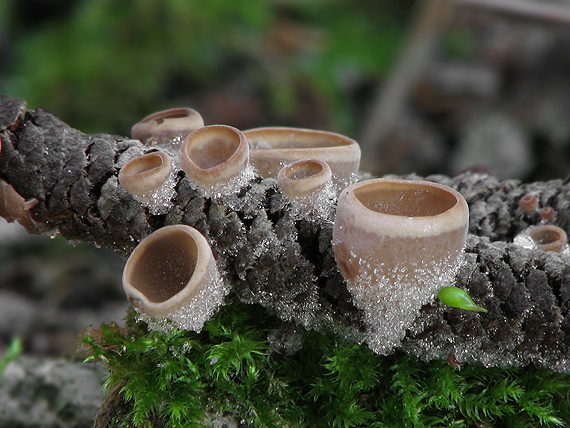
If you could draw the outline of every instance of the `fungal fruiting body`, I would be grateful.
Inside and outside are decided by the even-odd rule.
[[[520,199],[518,204],[519,206],[525,213],[530,214],[536,209],[538,203],[538,199],[533,195],[529,194],[527,194]]]
[[[540,225],[538,226],[532,226],[519,233],[514,239],[514,243],[528,249],[539,249],[545,251],[551,251],[560,253],[566,251],[568,247],[567,242],[567,235],[565,231],[558,226],[550,225]]]
[[[127,190],[142,204],[146,206],[152,214],[165,214],[172,206],[172,199],[175,193],[174,187],[175,183],[175,172],[172,166],[171,157],[166,153],[157,151],[137,157],[126,163],[121,169],[119,173],[119,183]]]
[[[332,210],[332,205],[331,201],[335,199],[336,195],[332,187],[331,178],[331,170],[327,163],[321,160],[315,159],[308,159],[294,162],[282,168],[278,175],[278,183],[284,194],[289,197],[292,203],[292,207],[299,215],[304,216],[310,219],[314,216],[317,218],[329,218]]]
[[[122,281],[124,290],[134,308],[148,324],[151,329],[168,330],[172,325],[187,330],[200,331],[204,324],[222,304],[224,297],[229,291],[220,277],[210,246],[202,234],[194,228],[184,225],[171,225],[157,230],[147,237],[137,246],[128,259],[124,268]]]
[[[544,207],[540,210],[540,216],[544,221],[549,222],[553,221],[555,216],[555,212],[553,208],[548,206]]]
[[[475,303],[466,291],[460,288],[451,286],[447,286],[439,290],[438,295],[438,299],[443,303],[448,306],[471,311],[488,313],[487,309],[486,309],[475,304]]]
[[[159,145],[167,151],[174,149],[177,152],[183,140],[192,132],[200,128],[204,127],[204,121],[200,114],[196,111],[190,108],[175,108],[157,112],[146,117],[132,127],[131,132],[132,138],[137,139],[146,144],[151,145]]]
[[[467,233],[469,212],[467,204],[460,194],[447,186],[423,181],[384,179],[377,179],[356,183],[343,190],[339,198],[333,233],[333,241],[335,257],[356,305],[363,310],[368,328],[367,342],[372,350],[378,353],[387,353],[399,343],[414,320],[419,309],[431,300],[438,289],[452,281],[458,268]]]
[[[250,157],[252,165],[257,169],[263,178],[276,178],[283,167],[295,161],[310,159],[322,160],[328,164],[332,172],[332,180],[337,189],[343,189],[354,181],[360,165],[360,149],[358,144],[353,140],[345,136],[330,132],[298,128],[278,127],[255,128],[244,132],[250,144]]]
[[[226,125],[210,125],[202,128],[189,135],[184,141],[180,149],[179,158],[181,166],[187,176],[199,186],[206,196],[224,195],[237,192],[245,183],[253,177],[253,172],[249,165],[249,148],[247,140],[243,133],[237,129]]]
[[[38,234],[46,232],[48,228],[47,226],[35,221],[32,216],[31,211],[39,202],[37,198],[34,198],[27,200],[18,193],[13,186],[5,181],[0,179],[0,217],[2,217],[9,222],[17,221],[19,223],[25,228],[28,233],[33,234]]]

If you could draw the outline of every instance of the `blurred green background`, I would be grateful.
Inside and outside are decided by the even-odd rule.
[[[132,125],[154,111],[179,106],[189,106],[201,111],[207,124],[224,123],[243,129],[263,125],[286,125],[328,129],[349,134],[355,133],[376,86],[388,73],[402,44],[414,2],[410,0],[242,0],[238,1],[218,0],[4,0],[0,5],[0,92],[27,100],[32,108],[44,106],[72,126],[88,133],[106,132],[127,135]]]

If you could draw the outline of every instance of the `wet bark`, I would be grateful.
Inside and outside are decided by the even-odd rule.
[[[331,246],[332,222],[300,220],[292,214],[288,199],[282,194],[274,180],[265,180],[257,176],[231,200],[203,198],[183,172],[178,174],[173,208],[165,215],[152,215],[118,183],[118,171],[128,161],[150,149],[138,141],[115,135],[86,135],[70,127],[45,109],[27,110],[23,101],[0,95],[0,178],[13,187],[27,201],[37,200],[28,211],[34,225],[31,232],[60,233],[71,242],[82,241],[112,249],[126,257],[145,236],[165,225],[181,223],[195,227],[206,236],[227,282],[242,301],[261,304],[274,311],[285,321],[294,321],[307,327],[357,337],[364,329],[361,312],[354,306],[335,261]],[[457,361],[480,361],[489,365],[518,365],[532,363],[570,373],[570,256],[525,249],[512,243],[513,237],[527,226],[540,223],[539,213],[525,214],[518,206],[518,200],[527,193],[537,194],[540,206],[551,206],[557,213],[554,223],[568,231],[570,220],[570,188],[567,179],[525,184],[482,174],[466,173],[456,177],[432,176],[424,178],[453,187],[463,194],[470,207],[470,226],[465,261],[456,278],[456,285],[465,288],[489,313],[481,314],[447,307],[437,302],[424,308],[402,344],[402,349],[428,359],[445,358],[452,352]]]

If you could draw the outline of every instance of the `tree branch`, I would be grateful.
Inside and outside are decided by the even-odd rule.
[[[3,148],[0,157],[0,178],[31,204],[24,210],[34,223],[33,232],[60,233],[71,242],[80,241],[110,248],[125,256],[148,234],[165,225],[181,223],[196,227],[208,239],[225,279],[242,301],[261,304],[273,310],[285,321],[294,321],[308,328],[337,332],[359,339],[365,328],[361,312],[355,307],[334,259],[331,243],[332,227],[331,222],[299,220],[292,215],[288,199],[280,191],[276,181],[256,176],[232,201],[203,198],[182,171],[178,174],[173,208],[166,215],[152,215],[117,183],[120,166],[149,149],[137,141],[107,134],[87,135],[71,128],[43,109],[26,111],[24,102],[0,95],[0,140]],[[557,211],[556,224],[567,230],[570,222],[570,188],[566,179],[525,184],[512,180],[502,181],[493,176],[467,173],[456,177],[432,176],[426,179],[453,187],[463,194],[470,206],[470,230],[464,262],[456,278],[457,285],[463,287],[490,312],[482,314],[450,308],[438,303],[424,307],[401,346],[403,350],[427,358],[445,358],[452,352],[458,362],[479,361],[489,365],[518,365],[532,363],[570,373],[570,256],[525,249],[511,243],[517,233],[540,220],[538,214],[526,215],[518,206],[518,200],[527,193],[536,194],[542,206],[549,205]]]

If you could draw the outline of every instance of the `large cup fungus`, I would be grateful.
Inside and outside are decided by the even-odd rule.
[[[182,144],[179,155],[181,166],[190,179],[197,183],[203,189],[218,192],[233,192],[233,187],[227,185],[236,180],[245,173],[249,163],[249,146],[243,133],[237,129],[226,125],[211,125],[200,129],[189,135]]]
[[[127,260],[123,273],[123,288],[136,311],[144,315],[151,326],[165,326],[166,320],[173,322],[177,327],[188,330],[200,331],[203,325],[221,304],[228,291],[220,277],[214,257],[208,243],[202,234],[192,227],[184,225],[172,225],[159,229],[144,239],[135,249]]]
[[[298,128],[278,127],[267,127],[248,130],[244,132],[251,146],[250,155],[251,162],[263,178],[276,178],[283,167],[293,162],[308,159],[318,159],[327,163],[332,171],[332,180],[340,191],[351,183],[358,172],[360,161],[360,148],[355,141],[345,136],[330,132]]]
[[[369,329],[368,343],[373,350],[380,353],[388,352],[403,338],[405,331],[413,322],[418,310],[432,299],[436,291],[451,281],[455,274],[466,239],[468,224],[468,207],[463,197],[453,189],[432,182],[388,179],[377,179],[357,183],[345,189],[340,195],[333,233],[334,254],[357,306],[364,310]]]
[[[170,144],[174,146],[179,146],[186,136],[198,129],[204,127],[204,121],[200,114],[196,111],[190,108],[175,108],[157,112],[146,117],[132,127],[131,132],[131,137],[139,140],[144,143],[151,145],[166,144]]]

